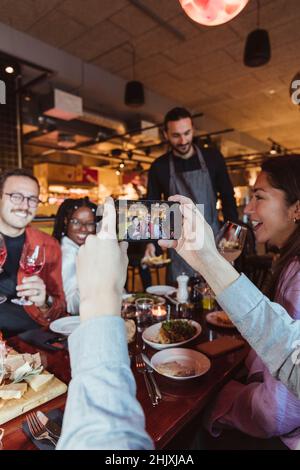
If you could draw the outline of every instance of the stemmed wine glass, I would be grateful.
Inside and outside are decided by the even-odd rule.
[[[216,245],[220,253],[226,260],[232,264],[241,254],[244,246],[247,234],[247,228],[233,222],[227,221],[222,227],[216,236]]]
[[[4,272],[3,271],[3,266],[5,263],[7,256],[7,251],[4,237],[0,232],[0,273]],[[4,303],[7,299],[8,298],[4,295],[0,295],[0,304]]]
[[[24,272],[26,276],[31,276],[39,274],[42,270],[44,266],[45,262],[45,249],[43,245],[36,245],[35,247],[31,247],[27,245],[24,249],[20,261],[20,267]],[[11,300],[12,303],[19,305],[34,305],[31,301],[27,299],[23,296],[21,299],[17,298]]]

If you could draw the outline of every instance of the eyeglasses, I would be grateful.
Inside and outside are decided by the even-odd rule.
[[[79,230],[83,227],[85,227],[88,231],[93,232],[95,229],[96,225],[97,224],[92,222],[84,223],[83,223],[77,219],[70,219],[70,223],[73,225],[73,229],[75,230]]]
[[[20,193],[4,193],[4,194],[9,196],[10,197],[10,201],[15,205],[17,205],[22,204],[24,200],[27,200],[28,202],[28,206],[32,208],[36,208],[38,205],[40,201],[38,197],[32,196],[27,197]]]

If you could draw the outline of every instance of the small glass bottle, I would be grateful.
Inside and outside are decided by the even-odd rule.
[[[213,294],[209,286],[208,286],[203,289],[203,297],[202,301],[203,309],[206,310],[213,310],[215,306],[215,299]]]

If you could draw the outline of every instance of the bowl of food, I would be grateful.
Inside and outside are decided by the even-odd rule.
[[[153,355],[151,359],[151,366],[160,374],[168,378],[178,380],[184,380],[196,378],[206,373],[211,368],[211,362],[205,355],[195,350],[182,348],[174,348],[158,352]]]

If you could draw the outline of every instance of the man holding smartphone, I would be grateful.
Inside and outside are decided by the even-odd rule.
[[[220,195],[224,220],[236,221],[238,217],[232,184],[229,178],[223,156],[216,148],[200,148],[193,143],[194,131],[191,114],[184,108],[174,108],[167,113],[164,122],[164,135],[171,149],[152,163],[149,173],[147,200],[167,200],[169,196],[177,194],[191,198],[195,204],[202,204],[204,208],[204,215],[206,220],[211,226],[215,234],[218,230],[219,226],[216,207],[217,195]],[[194,274],[191,268],[176,252],[170,252],[172,262],[169,266],[168,281],[172,283],[176,282],[177,276],[184,272],[189,275]],[[155,256],[155,247],[154,243],[148,243],[146,249],[145,256]]]

